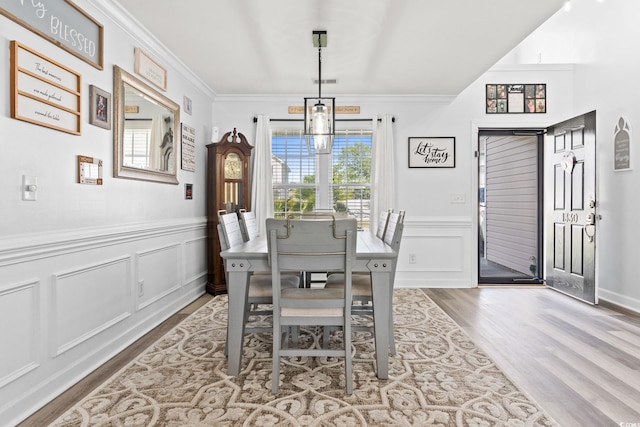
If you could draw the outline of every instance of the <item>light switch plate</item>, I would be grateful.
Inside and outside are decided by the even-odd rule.
[[[23,175],[22,178],[22,200],[27,201],[36,201],[37,197],[37,177],[33,176]]]

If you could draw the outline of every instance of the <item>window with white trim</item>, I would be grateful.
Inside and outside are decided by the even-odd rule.
[[[372,132],[370,128],[347,129],[336,131],[331,155],[317,155],[309,151],[306,140],[300,129],[272,126],[272,163],[274,206],[274,215],[278,217],[315,211],[344,212],[349,216],[357,219],[359,228],[369,228],[371,189],[371,172]]]

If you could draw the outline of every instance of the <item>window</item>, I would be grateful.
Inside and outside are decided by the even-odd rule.
[[[276,217],[283,217],[288,214],[297,214],[314,211],[346,212],[348,216],[358,219],[359,228],[369,228],[371,188],[371,161],[372,133],[370,129],[347,130],[337,131],[331,156],[309,153],[306,141],[300,129],[287,129],[283,127],[272,130],[272,163],[274,202],[274,213]]]
[[[140,121],[128,121],[124,130],[123,143],[123,165],[141,168],[148,168],[150,156],[151,120],[142,120]]]

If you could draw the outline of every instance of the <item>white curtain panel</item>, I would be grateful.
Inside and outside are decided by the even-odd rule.
[[[390,115],[383,115],[377,123],[372,155],[373,159],[372,182],[372,200],[371,223],[374,227],[379,217],[380,213],[389,209],[395,209],[395,169],[393,123],[393,117]]]
[[[260,235],[264,233],[266,218],[273,217],[272,164],[271,166],[272,150],[270,120],[268,116],[264,115],[259,115],[257,121],[256,138],[253,156],[254,167],[253,165],[251,208],[255,213]]]

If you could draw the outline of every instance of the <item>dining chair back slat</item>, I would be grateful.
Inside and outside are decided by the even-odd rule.
[[[394,211],[390,208],[389,210],[381,212],[379,217],[378,226],[376,233],[376,237],[383,239],[386,231],[390,213]]]
[[[234,212],[229,213],[219,214],[219,222],[222,226],[226,242],[229,247],[233,247],[241,244],[245,241],[242,233],[239,220],[237,214]]]
[[[248,241],[254,239],[259,236],[259,229],[257,221],[255,212],[251,211],[247,211],[241,208],[240,213],[240,224],[243,235],[245,241]]]
[[[394,238],[397,231],[397,226],[399,223],[403,223],[404,219],[405,212],[406,211],[402,210],[398,212],[390,212],[389,216],[386,229],[383,238],[384,242],[393,247]]]

